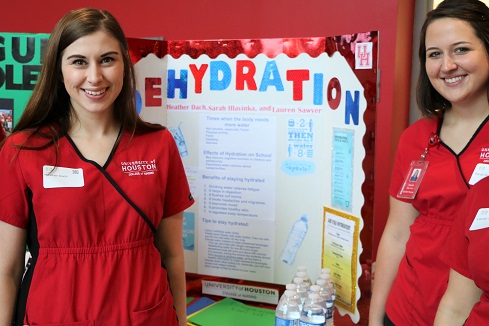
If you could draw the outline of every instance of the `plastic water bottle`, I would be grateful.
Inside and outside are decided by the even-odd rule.
[[[320,272],[320,274],[330,274],[330,269],[328,268],[322,268]]]
[[[292,290],[296,291],[297,289],[297,285],[293,283],[289,283],[285,285],[286,290]]]
[[[320,303],[324,310],[325,318],[325,325],[328,326],[333,325],[333,320],[334,304],[329,289],[326,285],[324,280],[320,278],[320,283],[321,285],[317,284],[311,285],[309,290],[309,294],[314,293],[319,294],[320,299]]]
[[[298,266],[297,269],[296,275],[293,277],[299,276],[303,278],[305,282],[309,284],[310,285],[312,285],[312,281],[310,277],[307,272],[307,268],[304,266]]]
[[[301,310],[298,305],[297,301],[294,298],[295,292],[292,290],[286,290],[282,296],[276,308],[275,319],[275,326],[297,326],[300,318]]]
[[[325,326],[334,326],[334,318],[333,320],[334,312],[334,306],[332,301],[326,301],[326,306],[327,308],[325,316],[326,321],[325,322]]]
[[[317,293],[319,294],[320,289],[321,289],[319,285],[315,284],[314,284],[309,287],[309,289],[308,294],[313,293]]]
[[[323,312],[324,310],[325,317],[327,317],[328,310],[326,301],[321,297],[320,290],[321,289],[319,285],[314,284],[313,286],[312,284],[308,292],[308,297],[305,301],[309,300],[309,296],[311,293],[315,293],[319,295],[319,299],[318,302],[323,308]]]
[[[300,317],[299,326],[324,326],[326,321],[325,315],[324,308],[322,301],[318,293],[310,293],[307,300],[305,302]]]
[[[280,256],[280,260],[287,264],[292,265],[295,259],[297,251],[301,245],[304,238],[308,230],[308,226],[307,223],[308,219],[307,215],[303,215],[301,218],[294,223],[290,231],[287,241],[283,250]]]
[[[326,280],[321,278],[319,278],[316,282],[316,286],[317,284],[320,288],[320,290],[318,292],[322,298],[323,296],[325,300],[334,300],[333,293],[333,292],[330,286],[328,285]]]
[[[300,310],[302,310],[303,304],[303,303],[299,294],[297,291],[297,285],[293,283],[290,283],[285,285],[286,290],[291,290],[293,293],[293,299],[298,303],[299,309]]]
[[[312,285],[312,282],[306,271],[298,271],[295,276],[296,277],[301,277],[306,284],[308,284],[308,286]]]
[[[296,284],[297,288],[297,292],[301,300],[302,304],[304,304],[305,300],[307,297],[309,288],[306,283],[304,283],[303,279],[299,277],[295,277],[293,280],[293,284]]]
[[[326,281],[326,285],[330,288],[332,294],[333,300],[334,302],[335,298],[336,290],[336,286],[334,282],[332,280],[329,274],[327,273],[321,273],[320,275],[320,279],[324,279]]]
[[[321,298],[325,301],[327,310],[325,315],[326,319],[326,324],[327,326],[334,325],[334,302],[331,290],[330,289],[326,283],[326,280],[320,278],[316,282],[316,286],[320,287],[319,288],[318,293]],[[312,285],[311,288],[313,287]]]

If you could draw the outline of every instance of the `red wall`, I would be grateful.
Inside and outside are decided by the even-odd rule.
[[[185,39],[218,39],[329,36],[375,30],[379,31],[379,63],[381,79],[380,98],[377,109],[374,210],[375,221],[365,225],[366,232],[373,233],[373,252],[375,253],[388,213],[388,196],[387,191],[393,155],[400,132],[407,126],[408,120],[411,65],[412,32],[414,9],[414,0],[301,0],[252,0],[240,1],[218,0],[190,0],[169,2],[160,0],[134,1],[127,5],[122,1],[82,1],[78,0],[60,1],[4,0],[1,6],[0,32],[38,32],[49,33],[58,19],[70,9],[92,6],[109,10],[118,18],[128,37],[156,37],[161,36],[168,40]]]

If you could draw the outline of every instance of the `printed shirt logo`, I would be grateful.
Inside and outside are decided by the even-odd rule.
[[[152,175],[157,172],[157,167],[156,160],[155,159],[151,160],[125,161],[120,162],[121,169],[126,175],[131,176]]]
[[[483,147],[485,148],[481,148],[480,155],[479,159],[486,163],[489,163],[489,148]]]

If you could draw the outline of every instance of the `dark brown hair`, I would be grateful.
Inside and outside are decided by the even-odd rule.
[[[423,116],[429,117],[442,116],[444,111],[451,107],[451,103],[435,90],[431,84],[426,71],[426,34],[428,26],[436,20],[443,18],[452,18],[459,19],[466,22],[473,28],[476,35],[483,43],[487,54],[489,54],[489,9],[483,2],[476,0],[444,0],[433,10],[428,13],[425,21],[421,29],[419,50],[420,70],[417,87],[417,104]]]

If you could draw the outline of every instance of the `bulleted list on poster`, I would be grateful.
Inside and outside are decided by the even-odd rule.
[[[270,231],[273,227],[275,212],[275,186],[276,118],[260,115],[232,115],[213,113],[200,114],[200,132],[199,147],[200,151],[199,170],[202,176],[199,213],[203,227],[199,228],[199,259],[198,268],[201,273],[245,278],[272,282],[273,275],[274,234]]]

